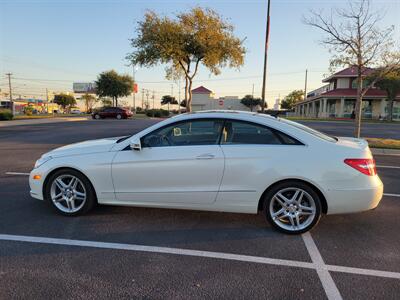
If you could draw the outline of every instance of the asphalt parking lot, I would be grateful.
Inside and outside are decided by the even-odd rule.
[[[7,174],[7,172],[25,173],[30,171],[36,159],[43,153],[58,146],[84,140],[132,134],[158,120],[93,120],[89,121],[7,127],[0,130],[0,299],[75,298],[139,298],[164,299],[213,298],[246,299],[337,299],[399,299],[400,292],[400,156],[375,156],[378,166],[378,173],[385,185],[385,195],[377,209],[359,214],[330,216],[324,217],[316,228],[309,234],[294,236],[280,234],[267,225],[262,216],[238,214],[125,207],[100,206],[87,216],[70,218],[57,215],[42,202],[29,197],[28,176]]]

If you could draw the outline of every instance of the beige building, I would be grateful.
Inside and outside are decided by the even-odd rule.
[[[355,104],[357,96],[357,67],[349,67],[334,74],[323,80],[324,86],[307,94],[307,98],[295,105],[295,114],[302,117],[325,118],[351,118],[353,112],[355,108]],[[386,100],[387,96],[386,92],[374,87],[369,89],[363,98],[362,109],[362,117],[368,119],[376,119],[385,118],[388,112]],[[394,103],[393,112],[393,119],[400,121],[400,95],[398,95]],[[363,73],[366,77],[373,72],[373,69],[366,68]]]
[[[202,86],[192,90],[192,111],[215,110],[231,110],[250,111],[250,109],[241,103],[241,99],[237,96],[227,96],[218,98],[214,98],[214,95],[212,91],[208,89]],[[260,107],[254,107],[254,112]]]

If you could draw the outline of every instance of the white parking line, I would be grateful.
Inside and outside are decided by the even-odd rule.
[[[394,166],[380,165],[376,165],[377,168],[381,168],[396,169],[400,169],[400,166]]]
[[[382,194],[385,196],[394,197],[400,197],[400,194],[395,194],[387,193]]]
[[[14,172],[7,172],[4,174],[9,175],[25,176],[29,176],[30,174],[30,173]]]
[[[314,263],[316,271],[319,277],[328,299],[342,299],[339,291],[330,274],[316,245],[309,232],[307,232],[301,235],[313,263]]]
[[[388,278],[400,279],[400,273],[376,270],[346,267],[342,266],[330,265],[321,264],[322,258],[318,259],[319,251],[315,255],[315,249],[311,250],[312,254],[311,258],[317,260],[311,263],[307,262],[271,258],[236,254],[186,249],[128,244],[103,242],[79,240],[41,237],[0,234],[0,240],[7,241],[25,242],[58,245],[87,247],[107,249],[133,251],[169,254],[222,259],[265,264],[312,269],[324,268],[331,271],[355,274],[360,274]],[[306,236],[306,245],[310,246],[310,242]]]

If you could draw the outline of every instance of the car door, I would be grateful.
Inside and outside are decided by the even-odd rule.
[[[215,201],[224,170],[224,157],[219,142],[223,125],[223,121],[215,119],[193,119],[173,123],[149,133],[141,138],[141,150],[137,151],[129,149],[117,153],[112,164],[112,171],[116,200],[142,204],[150,203],[172,203],[209,204]]]
[[[100,113],[101,117],[106,118],[110,117],[110,114],[111,108],[107,108],[103,109]]]
[[[301,172],[291,167],[290,160],[297,157],[301,157],[304,146],[302,143],[284,133],[260,124],[238,120],[226,120],[221,139],[221,147],[224,153],[225,159],[225,169],[223,178],[217,200],[220,205],[234,205],[238,207],[253,207],[255,212],[257,208],[257,204],[264,190],[279,178],[283,177],[291,171],[296,172]]]

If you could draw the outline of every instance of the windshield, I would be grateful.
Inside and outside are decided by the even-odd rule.
[[[309,127],[302,124],[285,119],[281,118],[279,118],[279,120],[285,123],[295,127],[313,135],[324,140],[331,142],[336,142],[337,140],[336,138],[329,136],[323,133],[313,129]]]

